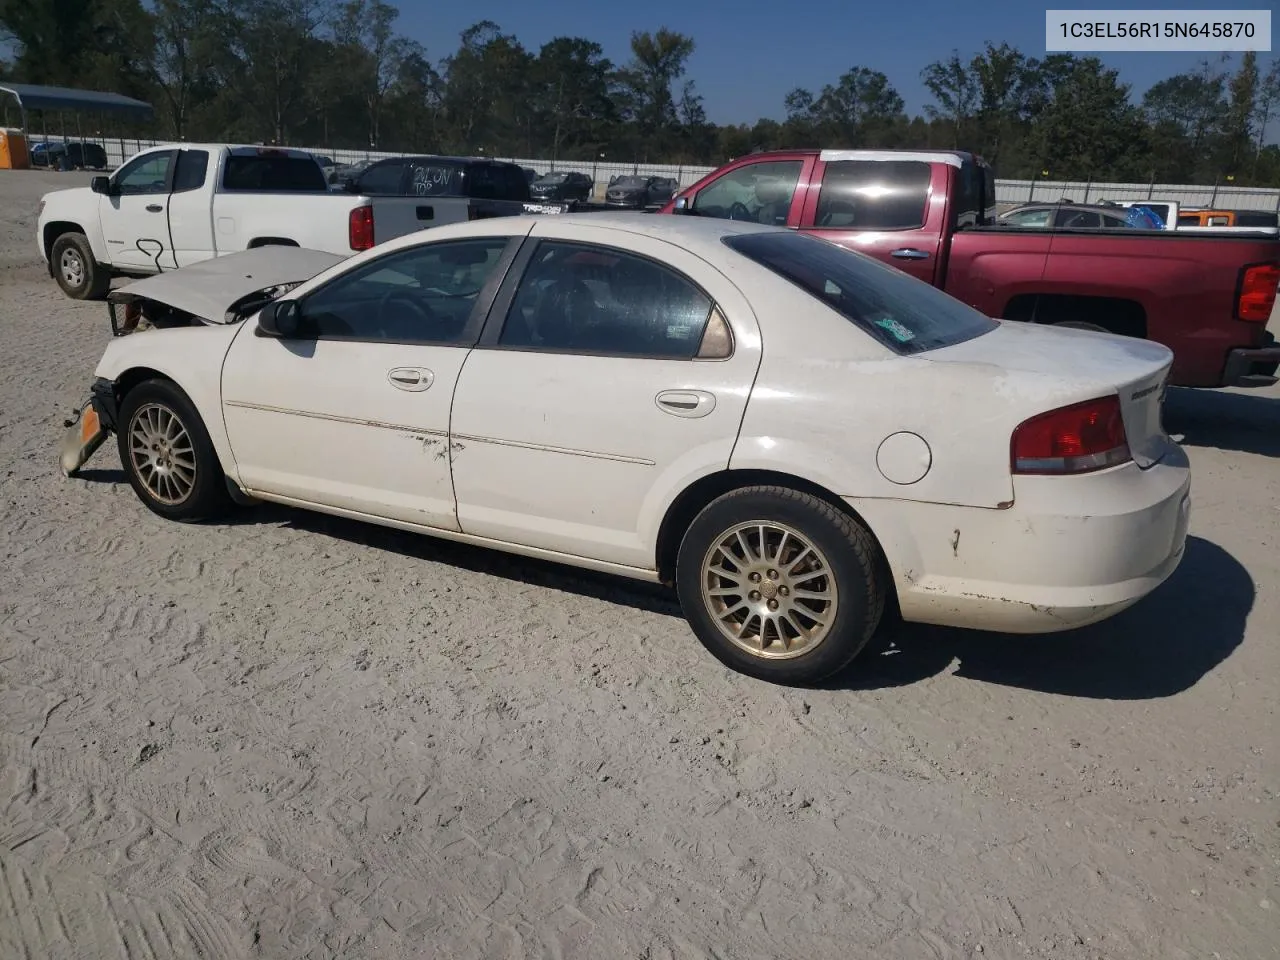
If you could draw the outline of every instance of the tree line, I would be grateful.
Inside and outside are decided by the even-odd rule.
[[[784,98],[782,118],[735,125],[713,125],[687,67],[697,39],[666,28],[632,33],[628,61],[612,63],[599,44],[585,37],[558,37],[533,50],[487,19],[463,30],[456,48],[439,59],[397,31],[398,10],[383,0],[150,0],[0,0],[0,27],[14,54],[0,76],[19,82],[108,90],[144,99],[157,107],[154,123],[116,125],[126,135],[196,140],[303,144],[329,147],[563,159],[714,165],[757,150],[807,146],[970,149],[984,155],[1002,177],[1280,185],[1280,149],[1264,142],[1268,123],[1280,107],[1280,58],[1263,72],[1254,54],[1203,62],[1194,70],[1166,78],[1135,102],[1128,85],[1096,58],[1065,54],[1031,57],[1004,43],[930,63],[919,74],[932,99],[920,116],[910,116],[890,77],[857,65],[818,90],[794,89]]]

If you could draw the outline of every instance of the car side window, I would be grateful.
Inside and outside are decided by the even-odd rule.
[[[725,174],[698,191],[690,208],[694,214],[721,219],[733,219],[772,225],[785,225],[803,165],[801,160],[763,161],[742,166]]]
[[[712,299],[684,275],[651,260],[610,247],[544,240],[536,249],[514,295],[498,340],[498,346],[565,353],[689,360],[697,357],[713,306]]]
[[[167,190],[169,169],[173,161],[173,152],[168,151],[136,158],[120,170],[116,177],[116,192],[123,195],[164,194]]]
[[[400,195],[404,193],[404,181],[405,162],[394,160],[372,166],[361,175],[357,182],[357,192],[368,195]]]
[[[816,228],[867,230],[913,229],[923,225],[932,171],[929,163],[918,161],[877,161],[851,160],[826,163],[817,205],[815,224]]]
[[[1061,228],[1085,229],[1090,228],[1098,228],[1102,226],[1101,216],[1097,213],[1090,211],[1073,211],[1065,210],[1059,212],[1056,225]]]
[[[184,192],[198,189],[204,185],[208,168],[209,152],[202,150],[182,150],[179,154],[174,178],[173,189],[174,193]]]
[[[301,300],[302,334],[305,338],[413,343],[458,344],[467,339],[468,321],[479,293],[502,258],[510,237],[488,237],[424,244],[381,257],[315,291]]]
[[[1004,223],[1025,227],[1048,227],[1051,211],[1047,209],[1023,211],[1010,214],[1004,219]]]

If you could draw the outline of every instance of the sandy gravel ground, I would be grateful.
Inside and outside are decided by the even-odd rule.
[[[1169,426],[1185,436],[1195,468],[1193,536],[1182,568],[1153,598],[1103,626],[1043,640],[917,628],[879,646],[845,680],[817,692],[774,688],[728,672],[704,654],[664,593],[554,567],[287,510],[261,508],[223,526],[170,525],[146,512],[125,484],[112,446],[99,452],[83,480],[62,480],[55,461],[62,419],[82,398],[109,331],[104,306],[67,301],[37,266],[31,237],[38,194],[72,175],[0,172],[0,957],[7,958],[766,958],[1267,958],[1280,956],[1280,747],[1276,711],[1280,621],[1280,392],[1175,394]]]

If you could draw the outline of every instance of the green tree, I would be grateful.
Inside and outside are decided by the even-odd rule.
[[[1071,71],[1054,85],[1051,100],[1036,119],[1031,138],[1035,154],[1055,178],[1078,179],[1125,180],[1140,175],[1146,150],[1146,130],[1141,114],[1129,101],[1129,87],[1119,82],[1117,70],[1106,68],[1098,58],[1082,58],[1075,62]]]
[[[634,126],[633,139],[643,161],[649,161],[655,148],[667,148],[674,143],[673,133],[680,122],[674,85],[682,80],[686,72],[688,60],[695,50],[695,41],[691,38],[662,26],[655,33],[633,32],[631,36],[632,62],[618,74],[625,114]]]
[[[980,90],[977,77],[961,59],[957,51],[953,51],[948,59],[929,63],[921,73],[922,82],[932,95],[935,102],[924,107],[926,114],[933,119],[945,121],[952,129],[951,144],[952,148],[960,148],[977,108]]]
[[[557,37],[542,46],[533,65],[533,90],[529,105],[537,115],[539,125],[549,142],[550,159],[554,162],[566,154],[580,158],[592,155],[606,142],[617,117],[615,106],[610,94],[610,78],[615,69],[598,44],[580,37]]]

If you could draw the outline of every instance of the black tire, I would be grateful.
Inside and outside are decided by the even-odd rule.
[[[702,644],[724,664],[744,674],[789,686],[814,684],[842,670],[864,649],[880,623],[885,604],[885,586],[879,550],[874,538],[861,524],[826,501],[806,493],[780,486],[754,486],[728,492],[704,508],[693,521],[680,544],[676,573],[677,590],[685,616]],[[723,633],[703,591],[703,564],[713,547],[738,525],[758,521],[779,524],[796,532],[823,555],[838,597],[833,619],[825,636],[808,651],[785,659],[750,653]]]
[[[67,232],[58,236],[51,247],[50,256],[51,269],[55,280],[66,295],[76,300],[98,300],[103,298],[109,289],[111,277],[108,269],[96,262],[87,238],[83,233]]]
[[[164,518],[181,522],[194,522],[216,517],[228,511],[232,504],[224,473],[202,420],[188,397],[171,380],[151,379],[138,384],[125,395],[120,406],[117,427],[118,448],[123,469],[137,496],[151,511]],[[131,451],[131,436],[141,411],[157,411],[157,407],[177,419],[190,441],[191,455],[188,459],[194,463],[194,479],[185,495],[167,500],[156,495],[143,477]]]

